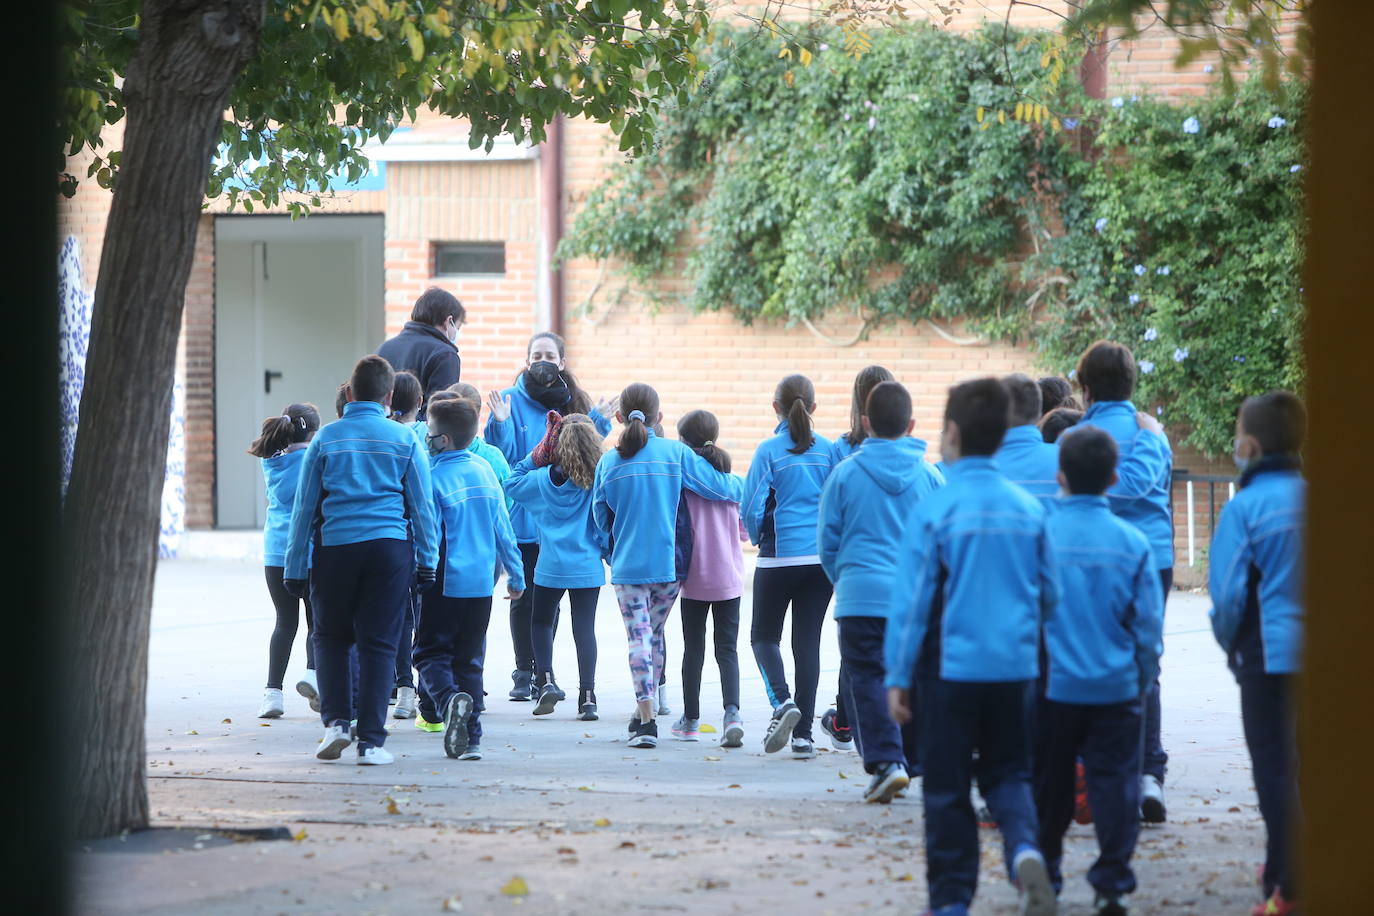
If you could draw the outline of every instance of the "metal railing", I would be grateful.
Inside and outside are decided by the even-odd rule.
[[[1197,548],[1197,485],[1205,484],[1207,488],[1208,525],[1207,536],[1209,541],[1216,528],[1217,512],[1217,489],[1224,485],[1226,489],[1226,497],[1222,504],[1234,498],[1239,477],[1231,475],[1194,474],[1182,469],[1177,469],[1172,473],[1171,500],[1174,485],[1183,484],[1185,488],[1187,547],[1187,562],[1189,567],[1196,566]]]

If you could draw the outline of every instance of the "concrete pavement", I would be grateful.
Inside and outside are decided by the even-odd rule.
[[[769,707],[747,644],[749,596],[745,595],[740,644],[746,743],[737,750],[671,740],[668,727],[680,712],[680,635],[676,614],[669,624],[669,677],[674,715],[661,720],[659,749],[629,750],[622,739],[632,702],[623,631],[610,588],[604,591],[598,614],[600,722],[578,722],[570,700],[548,718],[532,719],[529,704],[507,702],[512,649],[500,598],[489,634],[484,760],[464,763],[445,758],[440,739],[394,719],[388,747],[399,757],[395,766],[372,768],[314,760],[320,721],[289,688],[304,663],[303,628],[288,676],[287,716],[274,721],[256,719],[273,616],[259,565],[237,561],[181,559],[159,567],[151,644],[147,740],[149,789],[155,825],[196,828],[287,825],[296,841],[223,844],[197,831],[181,849],[143,852],[138,837],[78,854],[80,913],[418,913],[437,912],[600,914],[630,909],[701,913],[917,913],[926,903],[919,789],[889,807],[861,804],[865,778],[857,755],[824,749],[810,762],[763,754],[760,745]],[[1263,838],[1240,729],[1236,689],[1206,626],[1206,597],[1175,592],[1169,605],[1164,666],[1164,729],[1170,760],[1168,825],[1144,830],[1137,858],[1136,913],[1243,913],[1257,899],[1253,870],[1262,857]],[[1086,913],[1092,900],[1083,876],[1096,851],[1090,828],[1073,826],[1069,839],[1062,913]],[[984,830],[982,879],[974,913],[1014,913],[1014,893],[1004,878],[998,833]],[[832,622],[826,623],[819,709],[833,697],[838,661]],[[556,668],[569,693],[576,685],[575,654],[566,624],[556,640]],[[719,692],[713,659],[707,658],[702,701],[704,720],[719,725]]]

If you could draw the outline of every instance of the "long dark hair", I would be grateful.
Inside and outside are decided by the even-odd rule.
[[[261,433],[250,445],[248,453],[259,458],[269,458],[296,443],[309,441],[320,427],[320,417],[318,409],[311,403],[295,403],[288,406],[282,415],[264,420]]]
[[[876,386],[884,382],[895,381],[895,376],[887,368],[877,365],[871,365],[858,372],[853,385],[851,406],[850,427],[846,437],[850,447],[857,448],[867,437],[863,427],[862,420],[869,395]]]
[[[799,374],[793,374],[784,378],[775,389],[774,400],[778,404],[781,414],[786,417],[789,433],[795,444],[793,448],[787,450],[793,454],[802,454],[809,450],[815,442],[812,419],[810,411],[815,402],[814,386],[808,378]]]
[[[594,405],[589,394],[583,390],[567,364],[566,357],[566,345],[564,339],[556,333],[546,331],[532,335],[528,340],[526,349],[527,359],[534,342],[541,339],[549,339],[555,342],[559,356],[564,362],[564,367],[559,374],[567,386],[571,396],[564,414],[579,413],[588,414]],[[522,378],[527,370],[522,369],[516,379]]]
[[[616,449],[622,459],[632,458],[647,444],[649,436],[649,424],[655,421],[660,411],[660,401],[658,393],[649,385],[642,383],[633,383],[624,389],[620,398],[620,411],[622,416],[626,417],[625,424],[617,443]],[[631,418],[631,414],[638,411],[644,418]]]
[[[395,380],[393,384],[391,410],[393,417],[399,419],[413,410],[417,410],[424,402],[420,380],[413,373],[407,370],[396,372]]]
[[[732,465],[730,454],[715,444],[719,436],[719,423],[715,415],[705,410],[693,410],[679,419],[677,426],[679,439],[713,466],[716,470],[726,473],[730,473]]]

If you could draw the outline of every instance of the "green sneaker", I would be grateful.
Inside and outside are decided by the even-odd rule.
[[[427,721],[423,716],[417,713],[415,717],[415,727],[420,730],[429,733],[437,733],[444,731],[444,722],[438,722],[436,723]]]

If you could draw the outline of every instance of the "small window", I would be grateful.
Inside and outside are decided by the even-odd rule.
[[[435,244],[435,276],[474,275],[503,275],[505,271],[505,248],[503,242],[446,242]]]

